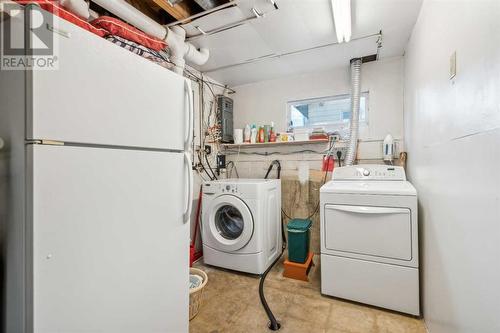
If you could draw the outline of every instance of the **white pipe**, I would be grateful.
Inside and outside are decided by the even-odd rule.
[[[350,134],[349,143],[347,153],[345,159],[345,165],[349,166],[353,164],[356,158],[358,140],[359,130],[359,116],[360,98],[360,94],[361,86],[360,88],[361,70],[362,60],[358,58],[352,61],[351,62],[351,113]]]
[[[197,50],[195,46],[188,42],[186,42],[187,48],[188,46],[185,56],[185,58],[188,62],[193,63],[197,65],[201,65],[205,64],[208,60],[209,56],[209,50],[205,48],[201,48],[200,50]]]
[[[89,7],[89,3],[83,0],[61,0],[60,3],[63,7],[67,9],[74,14],[75,14],[80,17],[86,19],[88,19],[90,15]]]
[[[95,11],[91,9],[89,9],[89,20],[93,20],[99,17],[99,14]]]
[[[168,32],[166,38],[166,42],[169,47],[171,55],[171,61],[175,64],[174,71],[182,76],[185,65],[185,60],[184,55],[186,54],[185,35],[185,30],[179,27],[173,27],[170,29],[167,28]]]
[[[124,0],[92,0],[96,3],[139,29],[152,36],[165,40],[171,52],[171,59],[175,66],[174,72],[182,75],[184,70],[186,60],[197,65],[203,65],[208,61],[209,55],[209,50],[205,49],[197,50],[195,46],[189,43],[185,42],[186,36],[185,30],[179,26],[175,26],[170,29],[159,24],[135,8]]]
[[[91,0],[94,2],[125,21],[141,30],[147,34],[155,37],[161,39],[165,39],[167,34],[166,29],[148,16],[144,14],[124,0]]]

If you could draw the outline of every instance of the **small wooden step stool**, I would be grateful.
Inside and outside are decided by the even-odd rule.
[[[308,257],[305,263],[300,263],[292,262],[287,259],[284,262],[284,271],[283,276],[289,278],[305,281],[309,281],[308,276],[311,267],[314,265],[313,260],[314,253],[309,251]]]

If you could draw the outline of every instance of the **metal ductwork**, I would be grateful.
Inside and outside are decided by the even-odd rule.
[[[204,10],[209,10],[219,6],[222,5],[228,1],[222,0],[193,0]]]
[[[361,66],[363,61],[360,57],[356,59],[352,59],[350,67],[351,69],[351,117],[350,128],[349,143],[347,153],[345,159],[345,165],[349,166],[353,164],[356,158],[359,133],[359,114],[360,104],[361,82]]]

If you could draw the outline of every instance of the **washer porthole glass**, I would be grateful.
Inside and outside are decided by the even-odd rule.
[[[231,205],[224,205],[217,209],[215,216],[215,225],[219,234],[224,238],[230,240],[234,240],[240,237],[243,232],[244,228],[244,222],[243,217],[240,211],[235,207]]]

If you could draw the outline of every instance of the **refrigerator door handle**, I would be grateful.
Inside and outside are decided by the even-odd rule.
[[[185,170],[187,174],[187,188],[185,192],[186,193],[186,197],[185,210],[183,218],[184,223],[186,223],[190,220],[192,207],[193,195],[193,173],[191,169],[192,165],[190,154],[189,152],[185,152],[184,155]]]
[[[187,119],[185,139],[184,143],[185,145],[185,150],[187,151],[191,149],[192,140],[193,134],[192,135],[193,129],[194,108],[193,105],[193,96],[191,88],[191,84],[189,80],[185,78],[185,95],[188,100],[186,104],[187,104],[188,108],[186,111],[187,111]]]

